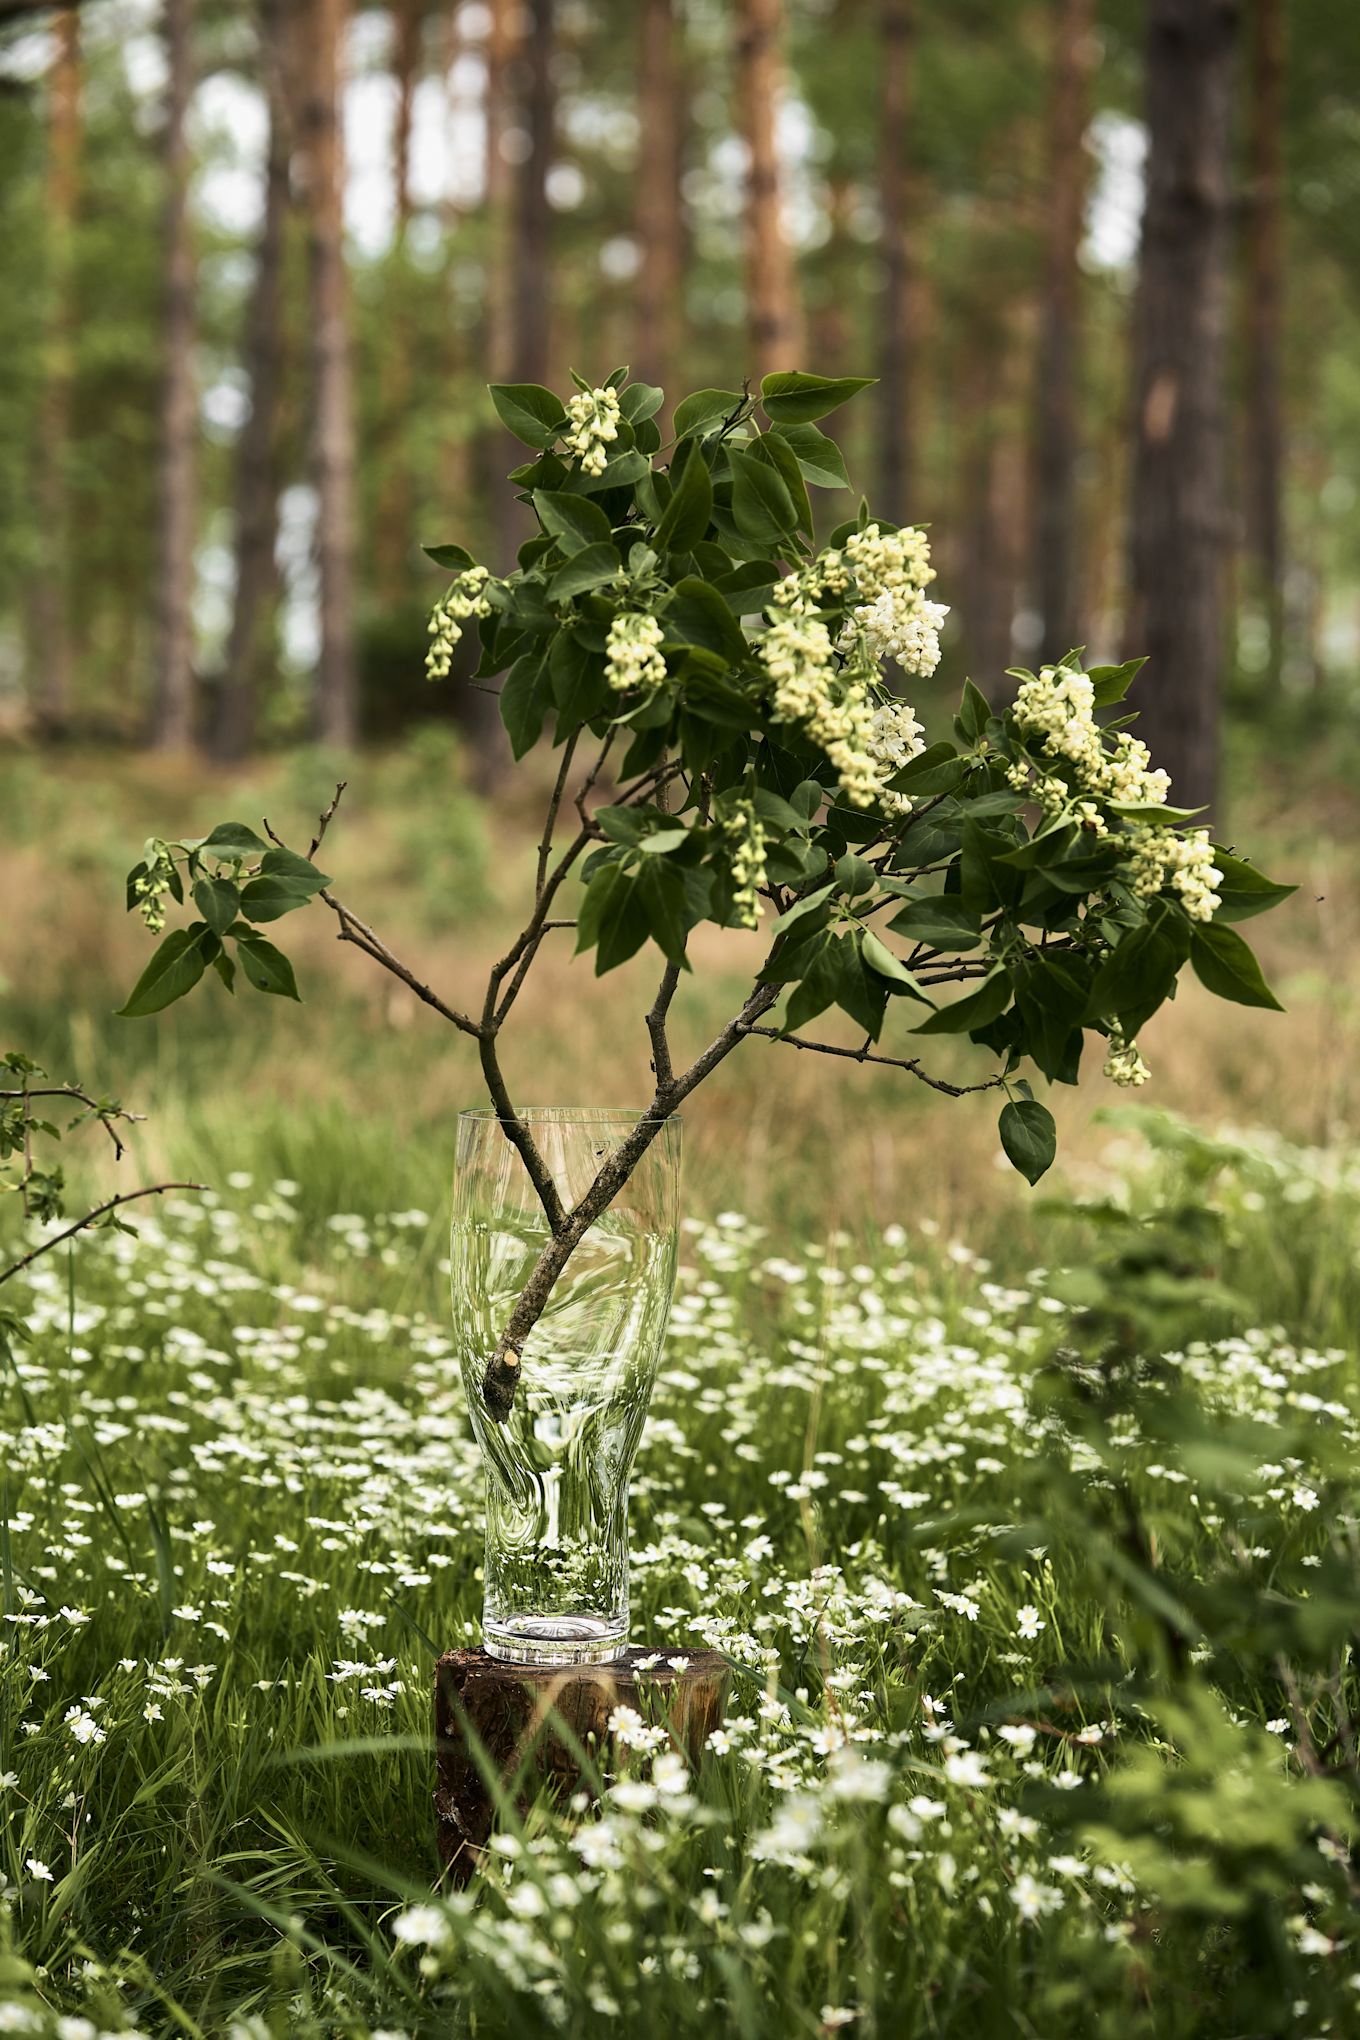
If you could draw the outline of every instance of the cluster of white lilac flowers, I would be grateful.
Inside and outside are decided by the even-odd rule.
[[[935,577],[925,533],[913,528],[888,533],[872,522],[781,580],[774,594],[759,652],[771,682],[775,720],[796,724],[823,751],[837,773],[841,794],[850,805],[898,814],[909,810],[909,800],[889,790],[887,779],[924,745],[914,712],[904,704],[884,701],[883,662],[890,659],[918,678],[933,674],[940,658],[939,633],[948,608],[927,600],[923,591]],[[823,615],[832,603],[849,610],[834,642]]]
[[[450,672],[453,654],[464,633],[464,627],[468,620],[490,615],[492,606],[487,593],[488,570],[479,564],[473,564],[458,574],[431,613],[428,626],[431,641],[426,656],[426,677],[433,681],[446,678]]]
[[[618,438],[621,412],[618,394],[612,386],[577,392],[566,405],[568,425],[562,436],[564,448],[581,460],[583,471],[595,477],[603,473],[609,458],[609,448]]]
[[[739,925],[754,929],[760,923],[760,893],[767,880],[765,829],[753,804],[749,799],[737,798],[729,801],[720,816],[721,827],[728,843],[733,905]]]
[[[614,617],[607,636],[605,678],[611,689],[621,695],[636,691],[652,693],[666,681],[666,669],[662,648],[665,632],[656,617],[646,611],[622,610]]]

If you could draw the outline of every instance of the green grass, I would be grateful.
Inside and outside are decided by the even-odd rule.
[[[381,1210],[392,1174],[353,1171],[345,1127],[320,1119],[299,1148],[286,1127],[255,1126],[253,1176],[46,1259],[27,1299],[31,1326],[0,1401],[5,1635],[0,1682],[0,2030],[169,2034],[750,2034],[1003,2035],[1348,2032],[1356,1998],[1347,1955],[1308,1952],[1348,1933],[1346,1879],[1316,1841],[1347,1832],[1342,1788],[1303,1774],[1299,1723],[1268,1651],[1201,1627],[1213,1582],[1302,1609],[1348,1563],[1357,1415],[1355,1165],[1265,1142],[1215,1148],[1161,1120],[1143,1123],[1167,1151],[1155,1164],[1130,1132],[1107,1188],[1140,1207],[1214,1203],[1225,1227],[1210,1273],[1234,1300],[1182,1367],[1222,1457],[1250,1426],[1252,1449],[1225,1471],[1194,1431],[1121,1418],[1117,1469],[1166,1551],[1160,1568],[1101,1574],[1089,1440],[1044,1387],[1053,1342],[1076,1335],[1063,1281],[928,1232],[796,1242],[733,1216],[687,1230],[674,1324],[634,1485],[634,1634],[674,1653],[714,1643],[737,1667],[726,1735],[693,1778],[647,1749],[621,1750],[598,1807],[571,1821],[540,1808],[465,1897],[434,1896],[428,1649],[476,1634],[481,1486],[445,1327],[443,1208]],[[1146,1678],[1164,1635],[1149,1587],[1200,1611],[1191,1671],[1155,1717]],[[1262,1879],[1279,1946],[1265,1954],[1213,1894],[1227,1883],[1249,1904]],[[1051,1219],[1051,1244],[1090,1281],[1094,1235],[1071,1214]],[[1227,1777],[1247,1796],[1253,1867],[1236,1847],[1220,1795]],[[1142,1779],[1134,1823],[1106,1777]]]

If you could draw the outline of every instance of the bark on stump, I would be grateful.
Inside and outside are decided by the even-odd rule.
[[[615,1707],[628,1705],[653,1724],[666,1727],[674,1745],[696,1765],[708,1735],[722,1720],[729,1675],[727,1662],[716,1652],[676,1653],[684,1668],[677,1671],[666,1654],[632,1647],[618,1659],[602,1664],[543,1666],[502,1661],[479,1649],[447,1652],[438,1662],[435,1674],[436,1789],[434,1797],[441,1860],[450,1879],[459,1885],[471,1877],[496,1820],[496,1790],[481,1765],[494,1771],[524,1814],[546,1787],[562,1802],[593,1783],[583,1772],[577,1747],[600,1772],[612,1768],[612,1741],[607,1722]],[[642,1671],[638,1661],[656,1660]]]

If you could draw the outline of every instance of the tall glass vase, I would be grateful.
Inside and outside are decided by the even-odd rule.
[[[523,1349],[514,1406],[504,1424],[493,1418],[482,1396],[483,1370],[549,1235],[545,1213],[523,1162],[494,1112],[473,1110],[459,1116],[452,1231],[452,1293],[456,1348],[487,1481],[483,1647],[498,1658],[553,1664],[604,1661],[619,1655],[627,1643],[629,1612],[627,1531],[629,1478],[659,1362],[671,1301],[677,1253],[680,1127],[674,1118],[660,1130],[617,1199],[589,1229],[560,1275]],[[541,1109],[522,1113],[566,1208],[578,1201],[608,1154],[638,1122],[632,1113]]]

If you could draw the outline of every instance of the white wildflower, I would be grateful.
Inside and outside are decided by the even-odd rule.
[[[1109,1038],[1109,1047],[1103,1067],[1104,1076],[1120,1087],[1139,1087],[1150,1081],[1151,1071],[1135,1043],[1126,1041],[1118,1029],[1112,1029]]]

